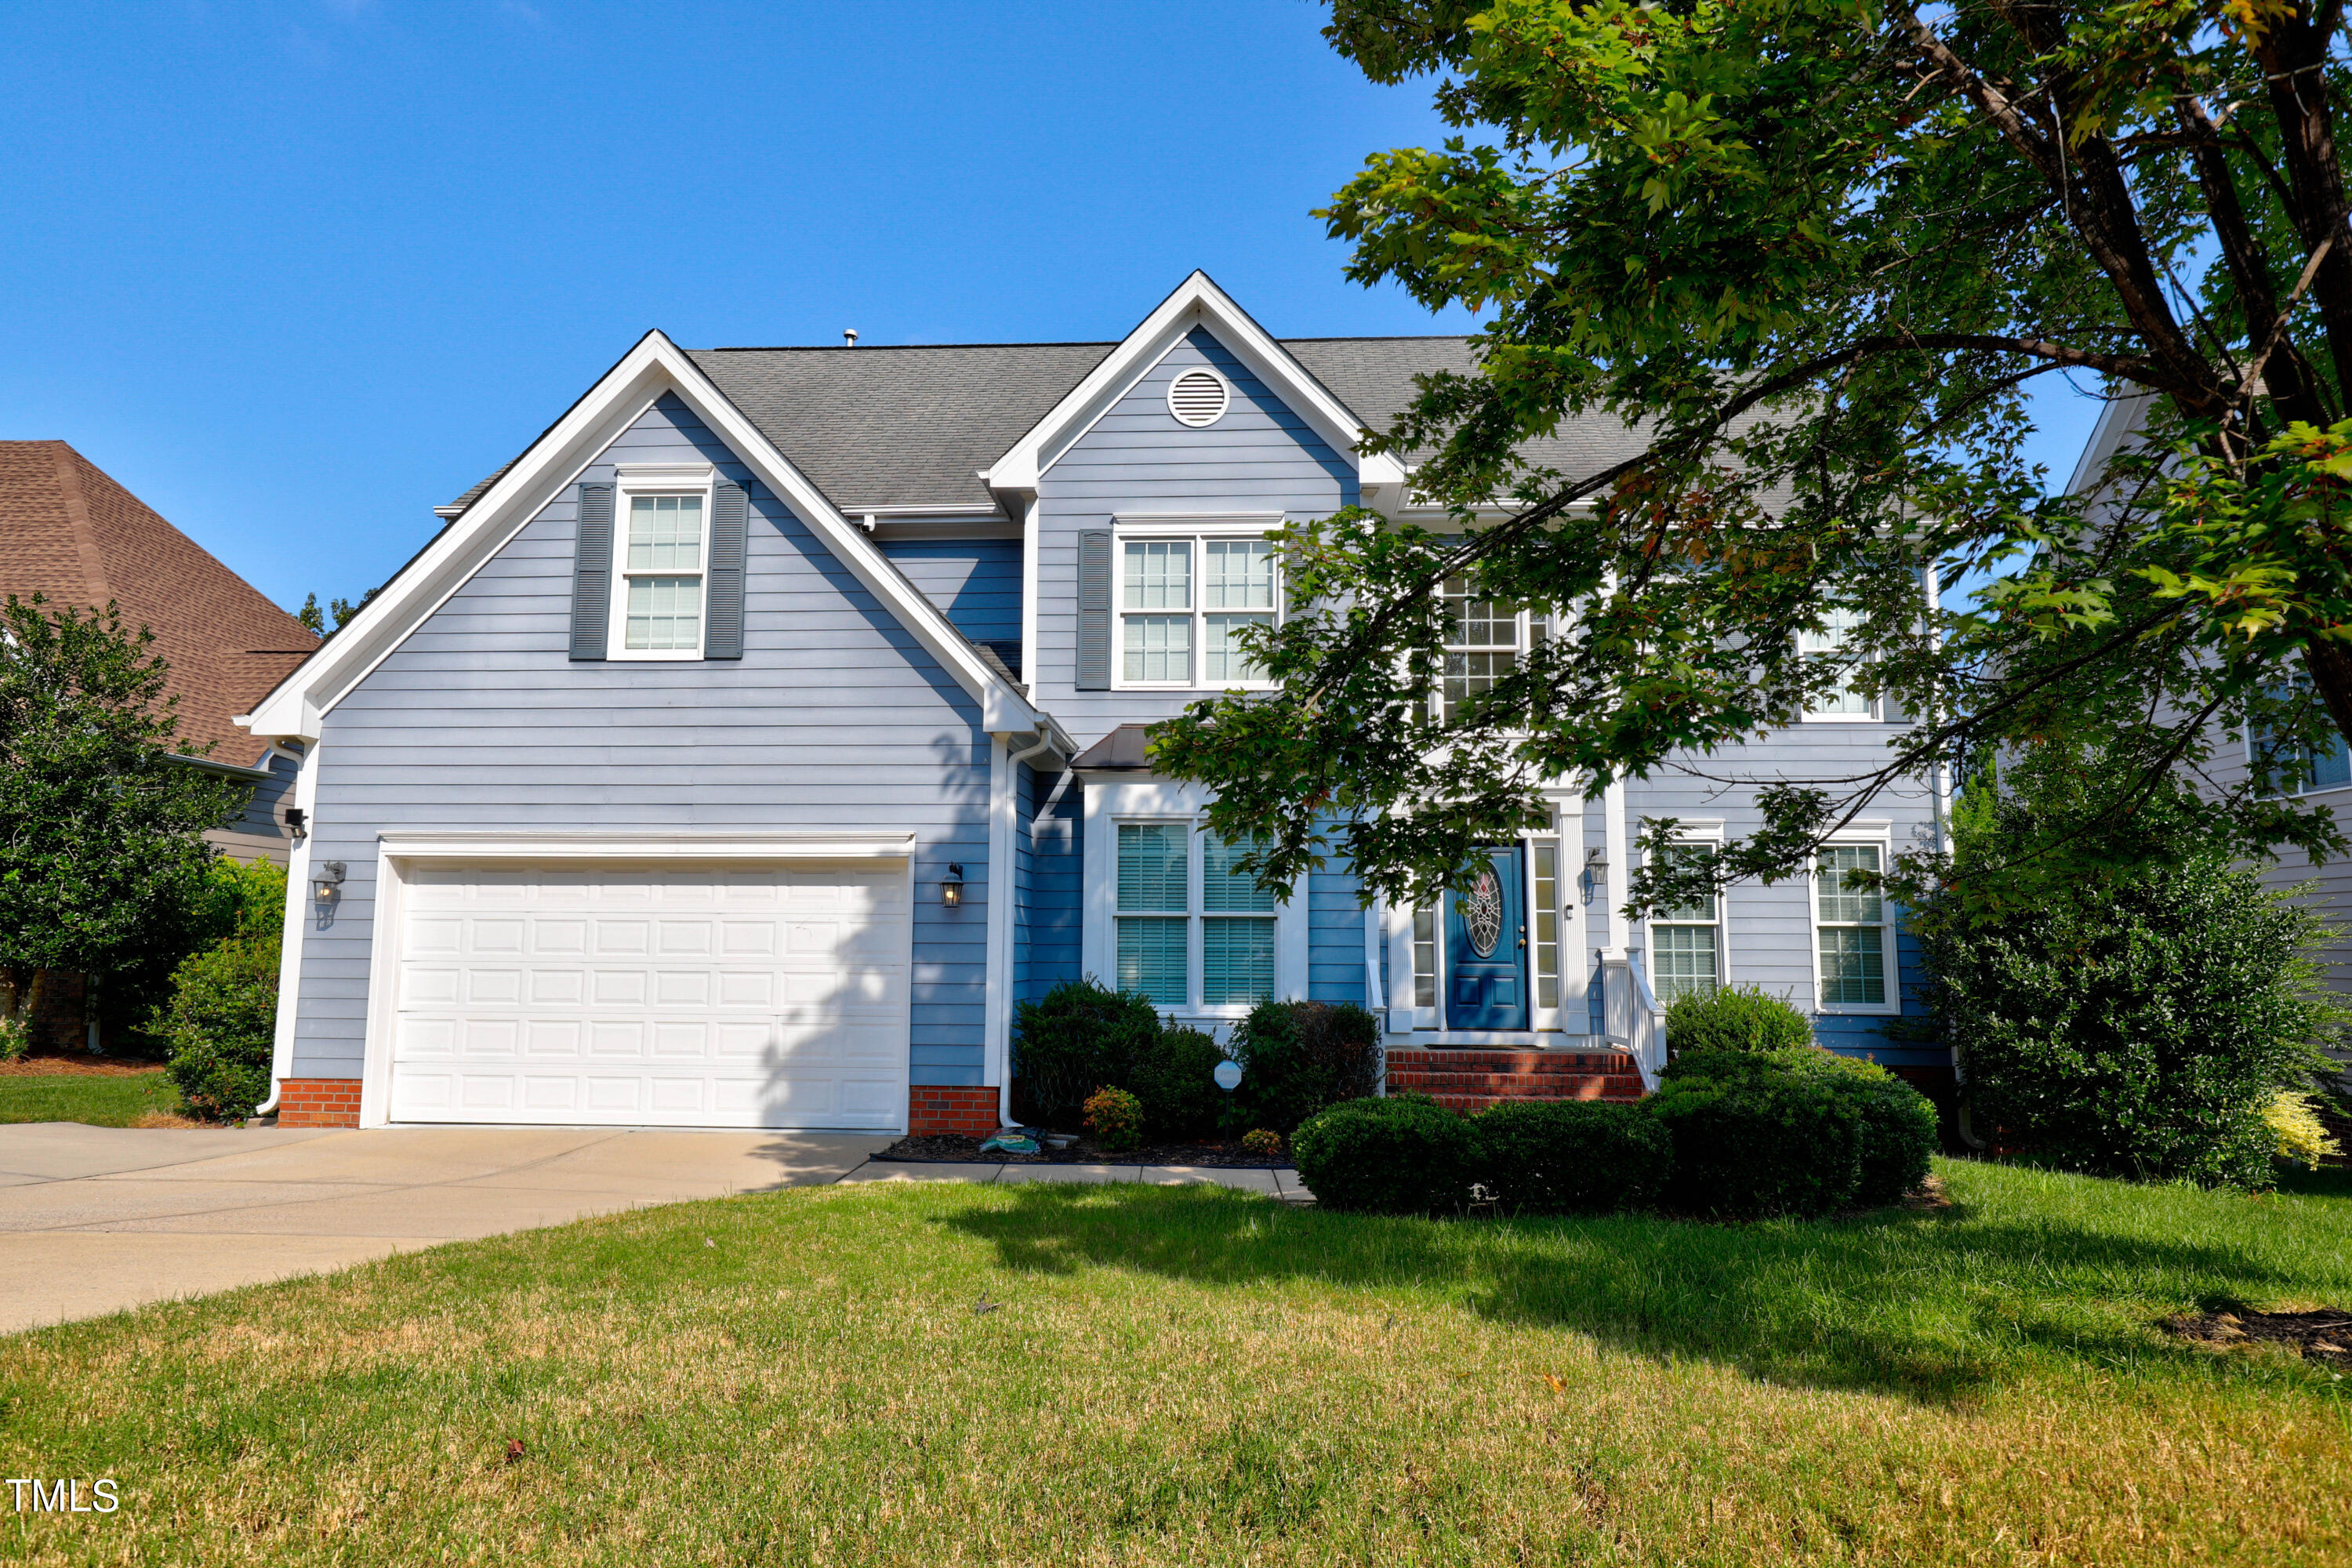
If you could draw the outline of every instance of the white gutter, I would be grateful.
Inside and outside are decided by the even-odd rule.
[[[308,916],[310,852],[316,829],[315,816],[320,744],[314,741],[305,750],[294,785],[295,805],[302,813],[305,831],[291,845],[278,980],[278,1002],[274,1034],[270,1085],[268,1099],[254,1109],[255,1117],[278,1111],[284,1080],[291,1073],[299,1005],[303,935]]]
[[[1019,764],[1043,752],[1055,750],[1056,731],[1051,721],[1041,718],[1029,742],[1013,751],[1010,736],[994,738],[995,754],[1003,763],[992,805],[991,865],[991,964],[987,1045],[999,1082],[999,1125],[1012,1125],[1010,1036],[1015,1004],[1012,994],[1014,972],[1014,879],[1013,872]]]

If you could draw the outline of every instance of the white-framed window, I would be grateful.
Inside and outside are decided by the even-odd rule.
[[[1830,844],[1821,851],[1812,882],[1816,942],[1816,997],[1823,1012],[1893,1013],[1898,1010],[1895,932],[1884,895],[1863,880],[1885,872],[1885,847],[1876,843]]]
[[[2271,788],[2279,795],[2294,795],[2341,788],[2352,784],[2352,752],[2342,734],[2331,734],[2318,745],[2282,742],[2270,733],[2256,731],[2246,738],[2249,768],[2268,768]],[[2296,687],[2308,690],[2308,677],[2297,677]]]
[[[1822,630],[1799,633],[1799,652],[1808,656],[1835,655],[1845,649],[1861,622],[1860,613],[1850,608],[1835,606],[1824,613]],[[1874,721],[1879,717],[1877,701],[1862,694],[1843,681],[1808,710],[1804,718],[1813,721]]]
[[[633,476],[624,469],[616,488],[614,549],[613,594],[607,657],[615,660],[699,659],[704,647],[712,483],[707,469],[694,474]]]
[[[1463,707],[1512,671],[1526,640],[1525,615],[1503,601],[1478,595],[1465,578],[1452,578],[1443,583],[1438,593],[1444,626],[1442,678],[1435,701],[1436,716],[1450,722]]]
[[[1248,848],[1186,821],[1123,821],[1117,824],[1115,909],[1116,984],[1118,989],[1139,993],[1163,1008],[1240,1013],[1276,994],[1276,921],[1280,908],[1273,894],[1234,868]]]
[[[1710,894],[1701,901],[1656,910],[1648,917],[1649,974],[1655,996],[1664,1003],[1685,994],[1711,995],[1722,984],[1721,897]],[[1679,847],[1672,852],[1676,858],[1691,851]]]
[[[1145,537],[1121,537],[1118,542],[1118,687],[1124,689],[1262,688],[1269,683],[1241,646],[1238,635],[1244,626],[1273,624],[1278,612],[1278,566],[1276,548],[1261,536],[1157,533]]]

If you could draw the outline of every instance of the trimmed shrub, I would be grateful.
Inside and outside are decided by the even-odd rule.
[[[1241,1142],[1244,1152],[1254,1156],[1271,1160],[1282,1154],[1285,1142],[1281,1135],[1267,1129],[1256,1129],[1244,1135]]]
[[[1819,1079],[1852,1103],[1860,1120],[1859,1180],[1854,1201],[1868,1208],[1891,1205],[1924,1186],[1938,1141],[1937,1117],[1933,1103],[1896,1075],[1877,1065],[1816,1047],[1783,1054],[1796,1070]]]
[[[1834,1089],[1829,1073],[1800,1071],[1774,1053],[1735,1050],[1696,1053],[1677,1058],[1645,1107],[1670,1132],[1675,1152],[1668,1201],[1681,1211],[1739,1218],[1822,1215],[1850,1204],[1861,1183],[1862,1116],[1853,1095]]]
[[[1337,1210],[1407,1215],[1459,1211],[1481,1169],[1476,1140],[1467,1121],[1423,1098],[1358,1099],[1326,1109],[1300,1125],[1291,1142],[1295,1166],[1321,1205]]]
[[[1133,1094],[1117,1088],[1106,1087],[1097,1089],[1084,1103],[1086,1128],[1092,1132],[1097,1144],[1106,1151],[1118,1152],[1135,1148],[1141,1143],[1144,1115],[1142,1104]]]
[[[1216,1134],[1225,1093],[1214,1083],[1213,1071],[1226,1055],[1211,1037],[1195,1029],[1170,1026],[1158,1031],[1129,1066],[1122,1084],[1142,1102],[1146,1126],[1152,1138],[1172,1140],[1205,1139]]]
[[[1367,1010],[1350,1004],[1270,1001],[1258,1005],[1234,1030],[1227,1050],[1244,1070],[1242,1083],[1223,1103],[1219,1120],[1230,1133],[1263,1127],[1286,1134],[1328,1106],[1373,1096],[1380,1081],[1382,1060],[1378,1021]]]
[[[1013,1048],[1014,1115],[1024,1123],[1070,1130],[1080,1125],[1085,1100],[1097,1086],[1128,1082],[1133,1064],[1149,1054],[1160,1032],[1160,1019],[1151,1002],[1138,994],[1111,990],[1090,977],[1057,984],[1039,1001],[1017,1007]]]
[[[268,1092],[277,1010],[279,944],[271,935],[233,937],[183,962],[173,973],[172,994],[151,1026],[171,1049],[167,1071],[193,1113],[211,1120],[230,1121],[247,1118]]]
[[[1664,1010],[1668,1047],[1675,1053],[1727,1050],[1769,1050],[1813,1045],[1811,1022],[1791,1004],[1752,984],[1677,996]]]
[[[1530,1213],[1607,1213],[1657,1202],[1664,1196],[1674,1161],[1673,1141],[1664,1125],[1636,1105],[1579,1101],[1519,1101],[1496,1104],[1471,1119],[1488,1183],[1510,1209]]]
[[[2099,1174],[2259,1188],[2272,1184],[2278,1136],[2263,1117],[2280,1090],[2308,1091],[2324,1064],[2312,1047],[2339,1028],[2342,1006],[2326,994],[2313,954],[2330,932],[2317,915],[2217,854],[2199,855],[2178,868],[2148,867],[2005,911],[2001,920],[1970,919],[1955,898],[1930,901],[1916,924],[1934,982],[1928,993],[1937,1037],[1953,1046],[1977,1124],[2054,1167]]]

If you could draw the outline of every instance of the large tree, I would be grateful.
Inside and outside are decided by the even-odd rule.
[[[1870,0],[1336,0],[1328,37],[1377,82],[1428,77],[1459,140],[1372,156],[1322,216],[1355,247],[1349,275],[1481,316],[1472,373],[1425,377],[1416,404],[1371,445],[1415,457],[1417,487],[1443,513],[1406,523],[1352,510],[1287,531],[1289,614],[1259,645],[1281,689],[1202,703],[1155,739],[1161,765],[1215,786],[1217,826],[1265,839],[1261,873],[1281,879],[1335,847],[1390,895],[1426,895],[1485,844],[1539,818],[1544,781],[1715,768],[1725,748],[1792,722],[1843,682],[1917,720],[1872,768],[1766,788],[1764,827],[1667,878],[1784,877],[1881,791],[1946,763],[2053,734],[2133,761],[2097,820],[2126,824],[2156,780],[2201,773],[2212,822],[2242,851],[2346,847],[2328,816],[2275,798],[2307,752],[2352,726],[2352,235],[2332,122],[2348,83],[2341,9],[2254,0],[1885,6]],[[2055,378],[2138,400],[2139,425],[2090,502],[2060,494],[2021,458],[2039,386]],[[1549,617],[1548,633],[1482,698],[1443,707],[1447,579]],[[1983,880],[2011,892],[2145,841],[2087,831],[2011,858]],[[1626,423],[1619,457],[1573,471],[1523,456],[1570,420]],[[2273,763],[2238,782],[2210,765],[2248,734]],[[1929,614],[1927,583],[1990,584]],[[1637,905],[1690,889],[1653,876],[1633,888]]]
[[[138,963],[150,947],[179,931],[203,889],[211,850],[200,836],[240,810],[250,793],[245,785],[173,759],[183,752],[173,700],[163,691],[167,669],[145,628],[126,629],[111,605],[102,612],[51,605],[37,595],[0,604],[0,1023],[27,1016],[49,972],[100,973]]]

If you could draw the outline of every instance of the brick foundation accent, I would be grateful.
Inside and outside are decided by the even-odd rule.
[[[1628,1054],[1615,1051],[1529,1050],[1442,1047],[1390,1049],[1386,1054],[1388,1092],[1411,1090],[1427,1094],[1447,1108],[1468,1114],[1503,1100],[1604,1100],[1631,1102],[1644,1093],[1638,1067]]]
[[[362,1081],[357,1079],[289,1079],[281,1080],[278,1123],[280,1127],[356,1127],[359,1122]]]
[[[917,1136],[959,1133],[985,1138],[999,1130],[999,1089],[994,1087],[962,1087],[916,1085],[910,1089],[909,1134]]]

